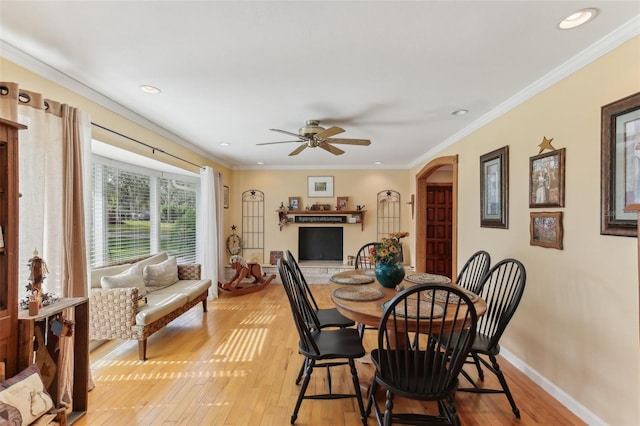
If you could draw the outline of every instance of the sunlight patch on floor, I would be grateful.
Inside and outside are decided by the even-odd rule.
[[[224,357],[223,362],[253,361],[262,351],[268,331],[266,328],[260,328],[256,329],[232,329],[231,338],[219,347],[214,354],[219,355]]]
[[[211,371],[202,371],[184,372],[184,371],[169,373],[171,372],[132,374],[122,374],[102,375],[98,374],[93,377],[93,381],[97,383],[118,382],[136,382],[145,381],[149,382],[185,380],[194,379],[232,378],[245,377],[251,372],[249,371],[235,368],[227,370],[227,369]]]

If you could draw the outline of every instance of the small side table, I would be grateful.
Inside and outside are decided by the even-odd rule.
[[[19,311],[18,320],[18,372],[33,363],[34,345],[34,339],[36,323],[51,320],[61,314],[67,309],[73,308],[75,325],[74,332],[74,359],[72,412],[67,414],[67,421],[69,425],[86,413],[88,400],[89,368],[89,351],[88,346],[89,338],[88,328],[89,314],[88,297],[63,298],[52,304],[41,308],[37,315],[30,316],[28,310]],[[58,367],[56,374],[56,378],[52,384],[55,388],[60,370]],[[57,400],[57,390],[53,389],[52,396],[55,403]],[[46,330],[49,338],[53,338],[50,330]],[[57,355],[54,359],[57,365]]]

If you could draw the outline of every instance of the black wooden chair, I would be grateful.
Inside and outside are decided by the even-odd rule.
[[[316,318],[320,329],[333,327],[342,328],[351,327],[355,325],[354,321],[345,317],[335,308],[319,308],[319,307],[303,274],[295,258],[288,249],[285,253],[286,259],[294,274],[295,284],[300,287],[300,291],[304,295]],[[302,378],[305,365],[303,363],[296,378],[296,384],[299,384]],[[307,323],[312,330],[315,326],[314,322],[309,317]]]
[[[355,269],[359,270],[368,271],[372,274],[375,269],[375,262],[370,259],[371,249],[375,247],[378,242],[370,242],[363,245],[358,251],[355,258],[354,265]],[[363,338],[365,329],[369,329],[373,330],[376,328],[370,327],[365,327],[365,325],[360,322],[357,326],[358,331]]]
[[[500,351],[499,341],[516,310],[522,297],[526,281],[526,271],[522,263],[514,259],[504,259],[492,267],[485,278],[478,293],[487,303],[487,309],[484,315],[478,319],[476,338],[470,350],[468,363],[475,363],[480,382],[484,380],[484,374],[480,364],[481,363],[498,378],[502,389],[493,389],[481,388],[475,383],[467,372],[463,370],[462,375],[474,386],[470,388],[460,388],[459,391],[482,393],[505,393],[516,418],[520,418],[520,413],[496,358]],[[479,355],[483,355],[489,358],[489,362]]]
[[[461,289],[449,285],[433,284],[420,284],[403,290],[387,303],[378,328],[378,348],[370,353],[376,368],[373,379],[366,414],[370,414],[372,405],[379,424],[389,425],[393,423],[410,424],[460,424],[453,401],[458,384],[458,377],[474,339],[477,320],[476,310],[467,294]],[[393,399],[395,395],[423,401],[437,401],[439,413],[393,413]],[[381,412],[375,396],[378,385],[386,389],[385,412]],[[451,316],[447,324],[456,324],[455,328],[446,325],[441,318]]]
[[[297,278],[296,283],[300,285],[303,292],[306,296],[309,303],[312,307],[318,319],[321,328],[334,327],[342,328],[354,326],[355,322],[345,317],[335,308],[319,308],[319,307],[303,274],[295,258],[291,252],[288,249],[285,254],[287,260]]]
[[[299,335],[299,351],[304,357],[304,377],[291,419],[291,424],[295,423],[303,399],[331,399],[356,398],[360,412],[363,425],[367,424],[360,386],[354,360],[363,356],[366,353],[357,330],[351,328],[331,329],[321,329],[305,296],[295,282],[296,278],[293,270],[285,259],[279,259],[278,268],[282,282],[288,297],[295,325]],[[333,393],[330,367],[349,364],[354,390],[354,394],[338,393]],[[306,395],[312,373],[318,367],[326,368],[328,390],[327,394]],[[311,312],[311,317],[315,323],[313,327],[309,327],[307,318]]]
[[[370,251],[378,242],[371,242],[365,244],[361,247],[357,253],[355,258],[354,265],[355,269],[368,270],[375,270],[375,262],[370,261]]]
[[[473,254],[467,261],[457,276],[456,283],[462,287],[472,292],[477,294],[482,283],[490,267],[491,258],[488,252],[481,250]]]

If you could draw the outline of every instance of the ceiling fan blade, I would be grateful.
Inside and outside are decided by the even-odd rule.
[[[290,143],[301,143],[301,140],[298,140],[294,141],[278,141],[274,142],[258,143],[255,145],[269,145],[273,144]]]
[[[269,129],[269,130],[285,134],[297,137],[301,139],[302,141],[302,139],[298,134],[291,132],[283,130],[277,129]]]
[[[331,127],[316,134],[315,133],[315,138],[319,140],[328,138],[330,137],[344,132],[345,130],[339,127],[333,126]]]
[[[289,154],[289,156],[293,156],[297,155],[301,152],[308,146],[307,143],[303,143],[297,148]]]
[[[335,138],[331,138],[326,140],[326,142],[339,144],[343,144],[358,145],[367,146],[371,144],[371,140],[361,139],[349,139]]]
[[[340,155],[344,153],[345,151],[333,146],[330,144],[326,142],[322,142],[317,146],[335,155]]]

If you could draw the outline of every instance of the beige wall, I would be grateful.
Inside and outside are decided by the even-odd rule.
[[[479,248],[488,249],[494,262],[506,257],[515,257],[523,262],[527,270],[527,284],[522,302],[503,339],[503,347],[524,363],[533,375],[539,375],[573,399],[592,415],[611,425],[640,425],[640,407],[639,292],[636,238],[600,236],[600,107],[640,90],[640,37],[636,37],[445,150],[438,155],[459,154],[459,264]],[[509,145],[509,230],[479,228],[479,156],[505,145]],[[529,157],[537,155],[543,137],[552,138],[554,148],[566,148],[566,207],[551,209],[528,209],[528,179]],[[529,213],[533,211],[557,211],[564,211],[564,250],[529,246]],[[412,170],[413,176],[425,165],[421,164]]]
[[[408,190],[410,180],[408,170],[332,170],[286,170],[244,171],[235,173],[230,188],[230,213],[225,232],[225,236],[229,234],[231,224],[236,224],[241,232],[241,195],[243,191],[255,189],[265,192],[265,262],[268,263],[270,250],[290,250],[297,257],[297,240],[299,224],[287,224],[280,230],[276,211],[282,201],[287,206],[289,197],[302,197],[302,207],[316,203],[336,205],[336,196],[349,196],[349,209],[355,209],[355,205],[364,205],[366,212],[363,228],[360,224],[344,224],[344,261],[348,255],[355,255],[358,249],[365,243],[376,240],[377,233],[376,212],[376,198],[379,191],[390,189],[400,192],[402,201],[401,214],[401,226],[404,231],[412,226],[410,207],[403,202],[411,199]],[[330,198],[311,198],[307,196],[307,176],[334,176],[334,196]],[[406,264],[412,264],[410,248],[412,239],[407,238]],[[252,255],[251,251],[244,251],[245,257],[251,259]],[[257,254],[255,260],[260,261],[261,254]]]

